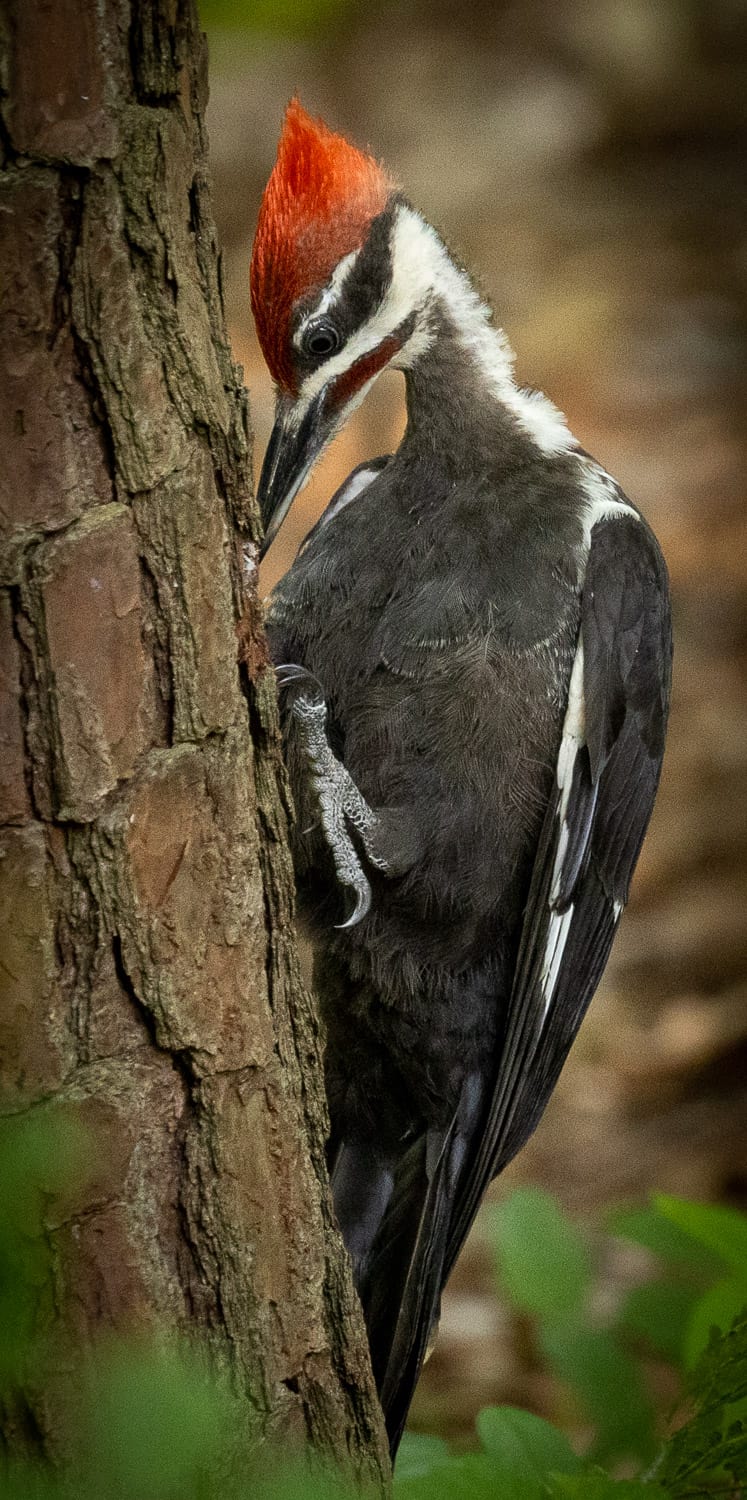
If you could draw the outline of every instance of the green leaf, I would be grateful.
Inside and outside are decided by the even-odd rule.
[[[216,28],[225,28],[233,32],[244,32],[250,36],[258,32],[283,36],[318,37],[319,32],[345,23],[354,0],[199,0],[199,12],[202,25],[210,31]]]
[[[722,1206],[699,1204],[665,1195],[657,1195],[654,1200],[657,1210],[692,1238],[715,1254],[741,1278],[747,1282],[747,1216],[736,1211]]]
[[[715,1273],[720,1263],[719,1258],[710,1250],[696,1241],[677,1224],[653,1207],[642,1207],[633,1209],[615,1210],[607,1219],[607,1228],[615,1236],[629,1240],[642,1246],[668,1265],[682,1267],[700,1275],[709,1275]]]
[[[676,1365],[681,1361],[688,1323],[700,1294],[692,1287],[670,1282],[654,1281],[635,1287],[627,1294],[616,1325],[619,1330],[643,1339],[657,1352]]]
[[[691,1369],[708,1345],[712,1328],[718,1329],[723,1333],[728,1332],[737,1317],[747,1306],[747,1286],[743,1280],[729,1278],[716,1283],[698,1300],[693,1309],[684,1335],[683,1348],[684,1363]]]
[[[101,1352],[91,1373],[89,1407],[82,1435],[81,1472],[90,1476],[93,1493],[148,1500],[153,1496],[185,1497],[200,1494],[210,1475],[222,1472],[224,1453],[231,1445],[232,1422],[240,1418],[228,1393],[198,1366],[196,1359],[172,1351],[130,1349],[120,1344],[107,1355]]]
[[[41,1359],[44,1330],[55,1314],[50,1241],[47,1234],[47,1214],[58,1221],[70,1213],[70,1202],[89,1169],[85,1133],[64,1108],[42,1106],[26,1114],[0,1118],[0,1347],[0,1383],[12,1384]]]
[[[542,1329],[541,1344],[547,1358],[555,1372],[573,1388],[585,1413],[597,1429],[592,1455],[599,1460],[634,1456],[646,1462],[653,1453],[653,1410],[646,1394],[639,1369],[607,1330],[563,1325]]]
[[[594,1469],[572,1476],[555,1476],[549,1486],[549,1500],[668,1500],[658,1485],[636,1480],[616,1480],[602,1470]]]
[[[516,1308],[545,1320],[577,1311],[581,1305],[590,1280],[589,1258],[583,1239],[550,1195],[532,1187],[515,1191],[502,1203],[488,1208],[485,1213],[503,1288]]]
[[[689,1393],[695,1409],[694,1414],[670,1438],[656,1464],[656,1477],[672,1500],[684,1500],[691,1496],[731,1490],[730,1479],[741,1483],[747,1473],[747,1423],[733,1418],[735,1404],[747,1400],[747,1314],[740,1314],[726,1335],[713,1334],[689,1379]]]
[[[507,1470],[505,1466],[487,1454],[468,1454],[450,1459],[446,1464],[427,1475],[402,1480],[394,1479],[394,1500],[545,1500],[546,1492],[542,1482],[532,1475],[516,1469]]]
[[[274,1473],[260,1477],[251,1469],[244,1475],[244,1482],[229,1490],[230,1500],[364,1500],[370,1493],[355,1486],[337,1470],[321,1465],[310,1457],[308,1462],[298,1460],[291,1464],[283,1463]],[[225,1500],[225,1488],[219,1488],[212,1473],[208,1484],[199,1494],[199,1500]],[[184,1496],[180,1494],[173,1500],[184,1500]],[[139,1495],[132,1500],[141,1500]]]
[[[395,1500],[479,1500],[482,1496],[504,1500],[545,1500],[545,1482],[550,1474],[557,1472],[573,1473],[583,1466],[562,1433],[534,1414],[513,1407],[485,1408],[478,1416],[477,1428],[484,1450],[483,1454],[451,1455],[438,1439],[424,1440],[433,1447],[424,1449],[426,1463],[429,1452],[435,1461],[414,1471],[411,1466],[412,1445],[407,1446],[405,1469],[397,1462],[394,1488]]]
[[[440,1437],[406,1431],[403,1436],[397,1456],[395,1471],[395,1478],[400,1479],[412,1478],[431,1473],[431,1471],[449,1460],[450,1454],[446,1441]]]
[[[0,1473],[0,1495],[3,1500],[71,1500],[69,1489],[63,1493],[59,1478],[27,1459],[26,1461],[15,1464],[4,1461]],[[77,1495],[74,1500],[81,1500]]]
[[[733,1403],[747,1398],[747,1311],[743,1311],[737,1317],[726,1334],[713,1334],[695,1369],[689,1379],[688,1390],[703,1410],[714,1408],[720,1403]]]
[[[542,1480],[554,1471],[572,1473],[582,1467],[581,1460],[573,1451],[565,1435],[550,1423],[530,1412],[510,1406],[484,1408],[479,1414],[476,1421],[477,1431],[484,1450],[509,1471],[533,1475]]]

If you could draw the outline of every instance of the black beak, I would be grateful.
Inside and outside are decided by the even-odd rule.
[[[257,495],[265,535],[260,550],[260,559],[266,553],[290,508],[292,501],[304,483],[314,463],[331,435],[332,424],[324,419],[325,389],[310,404],[299,423],[292,400],[284,396],[278,396],[275,422],[264,458]]]

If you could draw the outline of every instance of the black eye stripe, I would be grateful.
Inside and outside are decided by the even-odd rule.
[[[368,237],[337,291],[335,307],[315,312],[312,297],[317,301],[319,294],[317,287],[297,307],[298,322],[294,342],[302,375],[316,364],[343,347],[354,332],[370,319],[383,302],[391,282],[392,273],[390,235],[400,198],[394,194],[391,203],[372,222]],[[335,349],[325,344],[324,349],[312,347],[308,341],[320,324],[331,324],[336,342]]]

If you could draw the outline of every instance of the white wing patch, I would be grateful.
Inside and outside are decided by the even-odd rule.
[[[325,526],[347,506],[359,496],[381,474],[381,467],[371,468],[362,465],[348,479],[341,488],[336,499],[330,503],[320,518],[319,527]]]
[[[541,978],[541,985],[544,1002],[543,1023],[547,1016],[552,1000],[574,911],[572,902],[563,914],[551,912]]]
[[[585,705],[583,685],[584,669],[584,652],[583,639],[580,634],[570,680],[567,706],[557,764],[557,783],[560,794],[558,814],[564,826],[576,757],[579,748],[585,744]],[[556,863],[556,874],[559,858],[562,865],[561,851],[559,847]]]
[[[591,534],[594,527],[602,521],[625,517],[640,521],[641,517],[638,511],[622,497],[622,493],[616,481],[596,462],[584,457],[580,459],[582,467],[582,480],[587,499],[587,503],[581,519],[584,527],[584,538],[587,555],[591,544]]]
[[[584,694],[584,644],[580,634],[570,680],[567,706],[556,772],[559,797],[557,815],[560,825],[549,897],[550,916],[541,974],[541,984],[546,1018],[552,1001],[574,911],[573,903],[561,914],[553,907],[559,896],[570,835],[567,817],[575,764],[579,749],[586,743],[586,718]],[[580,457],[587,502],[582,518],[584,529],[585,555],[583,561],[584,572],[591,543],[591,531],[601,521],[627,517],[640,521],[639,512],[624,499],[614,479],[592,460]],[[622,903],[614,902],[614,918],[617,923],[622,911]]]
[[[557,981],[574,909],[572,902],[563,914],[552,909],[559,893],[564,863],[570,835],[567,820],[567,814],[575,764],[579,749],[585,742],[585,708],[583,688],[584,658],[583,640],[580,635],[570,680],[568,700],[557,764],[556,776],[559,793],[558,816],[560,827],[549,898],[550,918],[541,974],[541,984],[546,1016],[550,1006]]]

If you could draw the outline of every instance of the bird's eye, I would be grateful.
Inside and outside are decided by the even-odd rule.
[[[310,324],[304,332],[302,342],[304,352],[315,357],[327,356],[335,351],[339,346],[340,338],[337,328],[330,322],[326,320],[319,320]]]

